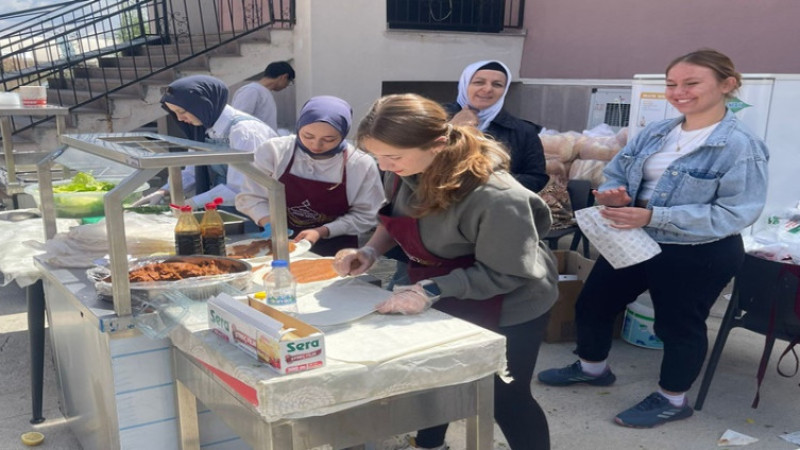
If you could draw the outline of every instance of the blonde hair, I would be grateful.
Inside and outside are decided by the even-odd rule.
[[[400,149],[413,149],[430,150],[442,141],[437,139],[445,137],[445,147],[437,153],[431,164],[420,176],[419,185],[414,197],[414,216],[419,217],[445,209],[462,199],[480,185],[487,182],[492,172],[509,168],[509,157],[502,145],[486,137],[477,129],[467,126],[450,125],[446,111],[437,103],[417,94],[397,94],[385,96],[376,101],[358,127],[357,140],[360,147],[364,139],[371,138]]]
[[[736,80],[736,87],[725,95],[728,99],[733,98],[735,94],[742,84],[741,75],[736,69],[731,59],[724,54],[716,50],[708,48],[703,48],[679,57],[670,62],[665,71],[665,75],[678,63],[686,63],[704,67],[711,69],[718,81],[723,82],[731,76]]]

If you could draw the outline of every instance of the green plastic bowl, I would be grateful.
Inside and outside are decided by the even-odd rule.
[[[87,192],[72,192],[54,193],[54,205],[57,218],[79,218],[104,216],[104,197],[107,191],[91,191]],[[132,194],[127,197],[123,203],[127,205],[132,203],[141,198],[143,194],[150,186],[146,183],[137,188]],[[30,195],[34,198],[37,207],[40,207],[40,197],[38,184],[26,186],[24,192]],[[52,184],[55,186],[68,184],[70,180],[57,181]],[[99,179],[97,180],[113,182],[115,185],[121,181],[120,179]]]

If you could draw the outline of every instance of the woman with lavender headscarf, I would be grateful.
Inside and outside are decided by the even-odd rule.
[[[370,232],[377,224],[377,212],[384,200],[383,188],[377,166],[373,158],[356,149],[345,140],[352,124],[352,108],[344,100],[331,96],[318,96],[310,99],[302,108],[296,126],[296,134],[272,139],[255,152],[255,166],[285,185],[288,226],[294,233],[294,241],[305,239],[314,244],[312,250],[322,256],[333,256],[339,249],[357,246],[359,234]],[[259,225],[264,226],[270,222],[270,208],[267,189],[249,180],[245,180],[240,193],[236,198],[236,207]]]
[[[524,186],[534,192],[539,192],[547,184],[549,177],[545,171],[545,161],[543,148],[538,135],[541,127],[531,122],[515,117],[503,109],[504,101],[511,82],[511,74],[509,68],[500,61],[487,60],[474,63],[465,68],[459,81],[457,102],[443,105],[450,116],[453,124],[474,126],[488,136],[504,144],[508,151],[511,159],[510,173]]]

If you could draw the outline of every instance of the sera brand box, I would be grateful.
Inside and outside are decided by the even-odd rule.
[[[295,318],[280,312],[254,299],[241,301],[226,294],[221,294],[208,300],[208,316],[209,324],[215,334],[238,347],[253,357],[265,363],[280,374],[294,373],[325,366],[325,346],[323,333],[318,329]]]
[[[316,368],[323,367],[325,363],[325,349],[324,334],[318,329],[296,318],[281,312],[253,298],[248,298],[249,306],[266,316],[282,323],[284,332],[280,334],[270,333],[259,333],[257,341],[257,347],[258,359],[270,365],[273,369],[282,374],[294,373]]]

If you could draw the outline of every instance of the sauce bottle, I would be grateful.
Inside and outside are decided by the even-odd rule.
[[[205,205],[205,212],[200,223],[203,254],[218,256],[226,256],[225,237],[225,232],[224,223],[217,209],[217,205],[221,203],[223,199],[218,197]]]
[[[192,213],[192,207],[188,205],[180,206],[180,214],[175,229],[175,249],[177,255],[191,255],[202,254],[201,227],[197,220]]]

